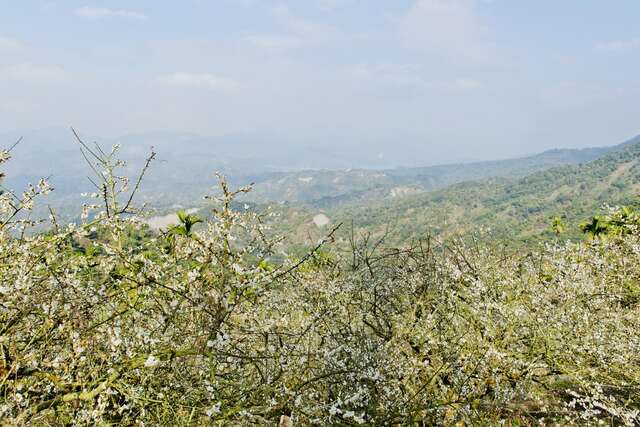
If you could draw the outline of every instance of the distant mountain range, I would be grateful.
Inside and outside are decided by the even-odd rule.
[[[334,207],[349,203],[357,204],[369,200],[401,197],[436,190],[457,183],[494,177],[513,178],[522,177],[535,172],[563,165],[574,165],[588,162],[634,141],[630,140],[618,146],[578,149],[554,149],[536,155],[512,159],[422,167],[375,170],[360,169],[334,170],[313,170],[265,175],[256,184],[251,197],[262,202],[273,201],[284,201],[322,208]]]
[[[602,210],[604,204],[640,206],[640,137],[607,150],[601,157],[586,163],[564,165],[537,171],[522,177],[494,177],[459,183],[438,190],[391,200],[387,198],[366,203],[347,205],[323,211],[334,223],[341,221],[354,224],[356,228],[380,235],[391,229],[390,241],[401,242],[430,234],[442,237],[465,234],[475,231],[491,229],[491,239],[518,244],[533,243],[554,238],[550,225],[553,217],[560,216],[567,225],[567,233],[559,238],[577,238],[582,235],[577,225]],[[308,221],[306,229],[299,223],[298,227],[306,237],[314,228]],[[544,158],[557,150],[533,157]],[[579,154],[588,156],[597,152],[591,151]],[[308,218],[316,211],[310,210]],[[321,235],[321,229],[315,233]]]
[[[243,135],[214,138],[185,133],[157,132],[108,139],[83,136],[85,142],[97,141],[104,146],[121,143],[122,157],[129,162],[126,173],[133,177],[141,166],[152,145],[158,153],[158,160],[146,176],[141,197],[161,210],[170,210],[175,205],[198,206],[202,196],[216,185],[211,173],[217,169],[226,174],[234,186],[255,182],[255,187],[248,200],[261,203],[280,202],[317,209],[343,210],[377,203],[402,206],[406,200],[419,200],[457,191],[465,185],[429,195],[424,194],[466,181],[486,180],[490,178],[512,181],[525,176],[559,166],[583,164],[640,141],[640,136],[617,146],[579,149],[557,149],[530,156],[512,159],[409,168],[351,168],[348,159],[359,156],[360,164],[373,165],[380,162],[375,151],[353,153],[335,152],[322,145],[294,144],[288,147],[274,142],[277,135]],[[81,192],[93,191],[88,179],[89,169],[79,153],[79,147],[69,129],[45,129],[0,135],[3,145],[8,146],[21,135],[24,141],[14,149],[12,162],[7,163],[4,171],[7,176],[5,186],[19,189],[43,176],[49,176],[56,190],[48,202],[72,216],[77,213]]]

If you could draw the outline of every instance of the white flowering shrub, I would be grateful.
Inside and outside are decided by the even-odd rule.
[[[640,423],[640,237],[635,231],[585,243],[550,246],[535,253],[510,255],[474,244],[422,242],[411,248],[386,249],[365,239],[354,241],[347,253],[322,243],[301,260],[287,259],[280,240],[269,237],[269,219],[253,212],[233,209],[234,196],[250,188],[231,191],[221,178],[221,194],[212,198],[214,211],[210,220],[181,215],[181,224],[161,234],[151,233],[138,219],[132,200],[140,181],[131,189],[115,175],[119,164],[113,155],[94,151],[98,178],[95,206],[88,206],[83,224],[61,225],[53,217],[49,232],[26,234],[23,229],[34,224],[25,214],[39,195],[51,189],[44,181],[18,197],[6,191],[0,197],[0,417],[6,425],[153,425],[256,424],[260,425],[359,424],[473,425],[594,424],[634,425]]]

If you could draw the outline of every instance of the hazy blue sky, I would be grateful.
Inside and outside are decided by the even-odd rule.
[[[339,139],[341,143],[374,141],[392,150],[399,145],[430,150],[435,160],[502,157],[560,146],[571,147],[613,144],[640,132],[640,2],[636,0],[289,0],[74,1],[0,0],[0,132],[16,129],[74,125],[85,132],[107,136],[166,129],[216,135],[240,132],[281,134],[289,142],[298,139]]]

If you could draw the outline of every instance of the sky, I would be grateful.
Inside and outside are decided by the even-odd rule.
[[[284,144],[313,141],[339,145],[375,146],[381,156],[399,149],[410,158],[413,151],[428,155],[424,162],[501,158],[541,151],[548,148],[598,146],[616,144],[640,133],[640,3],[636,0],[299,0],[166,0],[90,1],[0,0],[0,133],[23,129],[73,126],[85,132],[106,137],[167,130],[217,136],[240,134],[280,136]]]

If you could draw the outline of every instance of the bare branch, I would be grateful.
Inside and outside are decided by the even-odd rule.
[[[151,152],[144,165],[139,175],[135,185],[124,207],[120,211],[120,213],[125,213],[129,208],[135,196],[139,190],[142,180],[151,163],[156,157],[156,153],[151,146]]]

